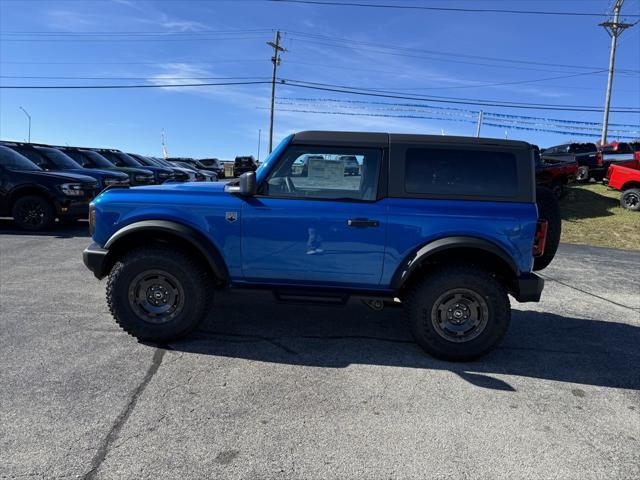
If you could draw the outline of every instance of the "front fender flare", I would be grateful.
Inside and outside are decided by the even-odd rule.
[[[227,267],[222,256],[215,245],[203,234],[193,228],[177,222],[164,220],[144,220],[127,225],[116,231],[107,241],[102,248],[107,251],[120,241],[133,234],[144,232],[158,232],[167,233],[179,237],[195,247],[200,254],[206,259],[216,278],[219,282],[226,283],[229,279],[229,275]]]

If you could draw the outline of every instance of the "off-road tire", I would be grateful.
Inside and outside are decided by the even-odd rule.
[[[213,284],[209,273],[196,259],[184,252],[163,246],[148,246],[132,250],[116,261],[108,276],[106,295],[108,307],[117,324],[127,333],[142,341],[161,343],[179,340],[194,331],[207,315],[213,296]],[[180,312],[173,318],[163,323],[152,323],[141,316],[134,308],[135,301],[130,300],[132,285],[138,277],[150,271],[164,272],[179,283],[182,294]]]
[[[557,251],[560,242],[561,234],[561,215],[558,202],[551,190],[543,187],[538,187],[536,191],[536,200],[538,211],[538,218],[547,220],[548,224],[547,236],[545,250],[543,255],[539,257],[535,257],[533,270],[538,271],[547,267],[552,261]]]
[[[559,201],[562,197],[564,194],[564,189],[565,191],[564,184],[560,181],[556,181],[551,185],[551,189],[553,193],[555,198]]]
[[[429,273],[411,288],[403,300],[408,321],[416,343],[432,356],[449,361],[470,361],[487,353],[497,346],[509,328],[511,314],[510,305],[505,287],[487,271],[478,267],[460,264],[441,267]],[[475,337],[460,343],[446,339],[438,331],[433,315],[438,306],[439,299],[456,289],[464,289],[475,293],[484,300],[488,313],[485,328]]]
[[[52,227],[55,220],[55,209],[51,202],[45,198],[37,195],[27,195],[16,200],[12,207],[12,215],[15,223],[22,229],[32,231],[39,231],[46,230]]]
[[[620,199],[621,206],[626,209],[632,211],[640,211],[640,189],[637,188],[625,189],[621,194]]]

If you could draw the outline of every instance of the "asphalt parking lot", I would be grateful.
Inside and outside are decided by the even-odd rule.
[[[104,299],[104,288],[81,263],[81,250],[90,242],[83,224],[36,236],[15,230],[9,221],[0,219],[0,350],[3,359],[0,380],[0,478],[367,478],[450,478],[454,479],[503,478],[640,478],[640,254],[563,244],[553,265],[543,272],[548,282],[541,304],[514,304],[512,327],[500,349],[479,361],[463,364],[446,363],[426,356],[410,339],[399,308],[376,313],[357,303],[345,307],[277,305],[266,292],[248,301],[245,293],[221,294],[206,324],[189,339],[160,348],[140,344],[119,330],[108,314]]]

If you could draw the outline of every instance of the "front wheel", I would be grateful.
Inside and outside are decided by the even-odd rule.
[[[18,199],[14,204],[12,210],[12,215],[15,223],[23,229],[33,231],[39,231],[48,229],[52,226],[55,220],[55,210],[52,204],[46,199],[42,197],[33,195],[29,195]]]
[[[406,311],[412,333],[417,343],[428,353],[438,358],[451,361],[465,361],[472,360],[487,353],[496,347],[507,331],[510,321],[510,306],[506,290],[491,274],[484,270],[473,266],[459,265],[440,268],[430,273],[409,292],[405,299]]]
[[[187,335],[197,327],[207,314],[208,299],[212,294],[208,272],[194,259],[185,253],[164,247],[150,246],[132,250],[116,262],[109,275],[106,292],[108,306],[116,322],[126,332],[142,341],[161,342],[175,341]]]
[[[628,210],[635,211],[640,211],[640,189],[634,189],[636,188],[624,190],[621,194],[620,201],[622,207]]]

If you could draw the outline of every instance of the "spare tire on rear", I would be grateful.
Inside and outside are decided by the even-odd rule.
[[[545,249],[543,255],[539,257],[535,257],[533,270],[536,271],[546,268],[554,258],[559,245],[561,234],[561,217],[559,204],[554,194],[549,188],[539,187],[536,190],[536,200],[538,211],[538,218],[541,220],[546,220],[548,224],[547,236]]]

